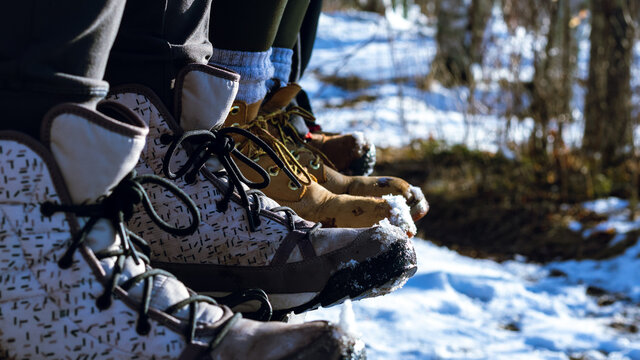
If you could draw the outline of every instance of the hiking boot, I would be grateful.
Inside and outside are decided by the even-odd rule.
[[[43,144],[21,133],[6,131],[0,132],[0,170],[3,174],[0,189],[1,224],[0,241],[0,358],[35,359],[51,358],[148,359],[349,359],[361,357],[362,346],[333,325],[322,322],[295,325],[257,322],[244,319],[207,297],[194,294],[168,272],[150,268],[145,257],[134,246],[145,246],[144,241],[126,231],[121,220],[129,218],[136,202],[149,202],[140,185],[149,182],[158,187],[167,185],[161,179],[130,174],[143,147],[148,128],[135,116],[119,104],[106,102],[99,105],[102,113],[122,116],[122,122],[80,106],[68,104],[54,108],[47,116],[43,125]],[[165,223],[166,230],[176,234],[183,234],[195,230],[193,226],[177,228]],[[197,208],[187,203],[188,212],[197,217],[184,222],[198,226]],[[186,199],[186,195],[173,188],[172,196]]]
[[[319,125],[315,125],[313,130],[309,131],[304,137],[306,143],[326,155],[331,162],[340,173],[353,176],[362,175],[369,175],[373,172],[376,161],[376,150],[375,146],[362,132],[356,131],[349,133],[335,133],[322,131]]]
[[[310,117],[311,115],[303,109],[298,107],[291,107],[285,109],[301,88],[295,84],[291,84],[277,90],[267,99],[262,103],[260,112],[265,120],[266,126],[270,133],[283,143],[293,156],[310,174],[314,176],[317,182],[332,193],[360,196],[386,197],[388,195],[402,196],[410,210],[411,217],[415,221],[425,216],[429,207],[421,189],[416,187],[397,177],[348,176],[340,173],[335,165],[325,153],[308,144],[300,138],[289,120],[294,116]],[[333,150],[348,153],[343,148]]]
[[[302,94],[306,95],[297,84],[292,83],[275,91],[273,97],[282,98],[276,102],[290,102],[276,109],[293,108],[301,109],[302,113],[290,112],[285,125],[305,143],[322,152],[330,161],[334,165],[336,170],[346,175],[369,175],[373,172],[376,161],[376,149],[373,143],[361,132],[356,132],[341,134],[322,131],[321,125],[317,124],[314,116],[308,111],[298,107],[296,95]]]
[[[299,215],[308,220],[319,222],[328,227],[370,227],[388,217],[391,224],[398,226],[410,236],[415,235],[416,231],[409,208],[402,197],[393,195],[377,198],[368,194],[364,195],[337,194],[318,184],[318,180],[297,160],[285,143],[280,140],[289,138],[271,123],[280,119],[281,112],[259,115],[260,103],[248,105],[240,101],[236,101],[223,126],[247,130],[257,136],[275,150],[278,157],[286,164],[282,167],[260,147],[250,141],[236,138],[237,147],[242,153],[268,172],[271,179],[269,185],[261,191],[282,205],[290,207]],[[250,181],[260,181],[261,176],[251,169],[251,165],[241,161],[238,166]],[[289,172],[295,173],[297,182],[286,175]],[[275,96],[283,94],[279,92]]]
[[[247,189],[246,184],[259,185],[246,181],[229,154],[239,155],[240,161],[257,166],[254,162],[243,157],[234,146],[232,134],[253,137],[245,130],[234,128],[208,130],[220,127],[231,105],[237,86],[238,75],[223,69],[205,65],[189,65],[176,78],[176,118],[180,119],[181,128],[166,108],[149,89],[133,85],[113,89],[110,98],[128,107],[141,116],[150,129],[149,136],[136,169],[138,173],[162,175],[171,179],[191,197],[201,211],[202,221],[194,235],[175,238],[152,223],[144,212],[135,215],[129,222],[129,229],[150,240],[152,265],[169,270],[196,291],[222,296],[230,292],[259,287],[269,295],[276,318],[290,311],[301,312],[321,305],[326,306],[342,302],[346,298],[368,297],[387,293],[403,283],[416,271],[415,252],[405,233],[387,222],[365,229],[325,229],[296,215],[291,209],[284,207],[257,191]],[[167,192],[160,188],[150,188],[152,203],[162,217],[176,226],[188,226],[186,211],[178,201],[171,201]],[[264,178],[262,186],[268,181],[269,175],[262,169]]]

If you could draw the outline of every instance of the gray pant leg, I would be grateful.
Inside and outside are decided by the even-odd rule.
[[[41,118],[52,106],[62,102],[94,103],[108,92],[108,84],[102,80],[109,52],[116,36],[126,0],[21,0],[4,2],[0,15],[0,110],[0,129],[9,129],[23,131],[38,137]]]
[[[192,63],[206,64],[212,53],[212,48],[208,38],[209,18],[212,0],[129,0],[126,6],[121,26],[113,48],[110,55],[105,78],[112,86],[135,83],[144,85],[152,89],[170,110],[173,106],[173,82],[178,72],[186,65]]]

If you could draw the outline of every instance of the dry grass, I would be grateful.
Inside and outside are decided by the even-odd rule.
[[[567,226],[570,221],[578,221],[584,230],[595,227],[604,218],[582,208],[579,203],[586,200],[614,195],[626,198],[631,197],[633,168],[638,161],[630,161],[602,174],[592,174],[579,154],[565,154],[562,160],[551,157],[545,161],[529,159],[523,156],[518,160],[511,160],[495,154],[469,150],[462,146],[448,147],[436,141],[421,141],[401,149],[380,149],[376,173],[399,176],[423,188],[431,205],[430,213],[418,223],[419,235],[473,257],[487,257],[499,260],[511,259],[518,253],[533,261],[544,262],[560,259],[605,258],[617,255],[635,243],[640,233],[632,232],[614,246],[608,245],[617,234],[613,231],[594,231],[586,240],[581,234],[570,230]],[[563,163],[561,170],[558,163]]]

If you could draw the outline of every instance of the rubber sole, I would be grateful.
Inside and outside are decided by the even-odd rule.
[[[323,290],[311,300],[301,305],[291,308],[274,310],[272,320],[283,320],[287,314],[292,312],[297,314],[320,307],[327,307],[339,304],[348,298],[356,300],[362,298],[378,296],[383,295],[392,291],[406,282],[417,270],[415,252],[408,242],[398,241],[389,245],[389,249],[382,254],[364,261],[352,267],[343,268],[332,275]]]

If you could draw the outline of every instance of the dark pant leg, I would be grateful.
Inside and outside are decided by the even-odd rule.
[[[294,49],[294,62],[293,66],[296,71],[292,71],[291,77],[291,81],[298,81],[302,76],[310,60],[316,37],[319,19],[322,9],[322,0],[310,0],[310,1],[301,26],[297,45]]]
[[[290,79],[291,82],[297,82],[302,76],[310,60],[316,37],[319,20],[322,8],[322,0],[311,0],[304,18],[300,31],[298,42],[294,48],[294,52],[292,68]],[[312,112],[310,101],[305,91],[303,90],[297,94],[296,101],[298,105]]]
[[[288,0],[273,43],[273,47],[292,49],[297,41],[298,35],[309,4],[310,0]]]
[[[105,78],[112,86],[135,83],[144,85],[152,89],[162,100],[171,110],[173,106],[173,82],[178,72],[186,65],[192,63],[206,64],[211,55],[212,48],[208,36],[211,0],[131,0],[127,2],[119,32],[110,55]]]
[[[126,0],[20,0],[4,2],[0,14],[0,110],[0,128],[22,131],[38,137],[42,117],[52,106],[64,102],[95,103],[108,92],[108,84],[102,80],[109,52],[115,38]]]
[[[220,49],[255,52],[267,51],[272,46],[288,0],[217,0],[212,4],[210,38],[214,48]]]

